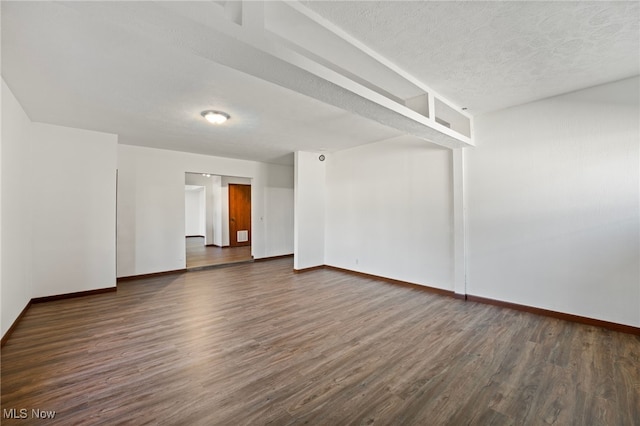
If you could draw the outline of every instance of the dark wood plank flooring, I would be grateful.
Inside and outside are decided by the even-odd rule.
[[[186,237],[186,262],[187,268],[197,268],[205,266],[221,265],[248,261],[252,260],[251,250],[251,246],[231,247],[227,247],[223,248],[214,246],[204,246],[204,237]]]
[[[287,425],[291,424],[506,425],[640,425],[640,337],[512,310],[460,300],[330,270],[293,274],[291,258],[119,283],[117,292],[33,305],[2,350],[2,408],[56,410],[56,416],[46,424]],[[35,419],[4,420],[3,424],[43,424]]]

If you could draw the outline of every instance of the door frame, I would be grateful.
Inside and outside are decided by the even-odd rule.
[[[228,183],[228,209],[229,213],[228,217],[229,221],[229,247],[252,246],[252,185],[249,184]],[[232,202],[231,191],[232,193],[232,187],[249,187],[249,196],[247,210],[249,219],[248,224],[248,242],[237,242],[237,229],[235,229],[235,220],[232,216],[235,207]]]

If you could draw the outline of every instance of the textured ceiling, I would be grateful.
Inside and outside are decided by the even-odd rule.
[[[472,114],[498,109],[640,74],[640,2],[508,1],[501,2],[463,1],[388,1],[378,2],[356,1],[306,1],[307,6],[455,103],[467,107]]]
[[[366,100],[327,89],[331,84],[298,75],[294,91],[220,64],[215,57],[195,53],[193,47],[215,45],[206,31],[192,32],[198,21],[206,22],[211,10],[221,6],[210,2],[167,3],[143,2],[2,2],[2,75],[32,120],[118,134],[120,143],[269,162],[291,163],[293,150],[337,150],[394,137],[403,133],[368,117],[383,117],[381,111],[357,115],[335,106],[331,96],[342,96],[353,106]],[[639,2],[348,2],[311,2],[311,8],[460,106],[468,106],[472,113],[492,110],[638,74],[640,65]],[[204,109],[222,109],[233,117],[225,126],[212,127],[199,116]],[[235,62],[259,68],[265,66],[256,56],[238,52],[230,45]],[[199,20],[175,19],[176,27],[151,28],[153,20],[180,15],[176,10]],[[112,8],[109,20],[99,12],[87,13],[92,8]],[[293,80],[290,75],[278,75],[273,80]],[[315,92],[326,93],[325,98],[302,94]],[[196,33],[198,45],[184,35]],[[385,108],[369,102],[364,109]],[[394,120],[412,121],[396,113]]]
[[[164,44],[146,36],[143,28],[135,33],[99,19],[91,19],[76,10],[73,4],[34,2],[2,2],[2,75],[32,120],[36,121],[119,134],[119,143],[276,163],[293,164],[292,152],[299,150],[338,150],[397,136],[399,132],[376,122],[218,64],[189,51]],[[199,114],[206,109],[224,110],[233,117],[223,126],[211,126]],[[122,8],[123,17],[131,11],[126,3],[112,3],[113,8]]]

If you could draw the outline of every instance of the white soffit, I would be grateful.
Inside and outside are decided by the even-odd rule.
[[[463,105],[476,114],[639,74],[640,70],[639,2],[390,2],[204,2],[2,2],[2,74],[32,120],[119,134],[120,143],[271,162],[291,163],[293,150],[334,151],[407,134],[450,148],[471,144],[471,117],[460,110]],[[212,127],[199,116],[202,109],[221,109],[232,116],[224,126]]]
[[[640,74],[640,2],[635,1],[416,1],[304,1],[303,4],[418,79],[427,83],[439,93],[458,105],[467,107],[474,114],[508,107]]]
[[[291,153],[297,150],[334,151],[406,134],[448,147],[466,146],[472,140],[403,105],[405,99],[431,90],[419,82],[410,81],[331,32],[330,27],[307,17],[298,3],[218,2],[2,2],[2,74],[32,120],[119,134],[120,143],[271,162],[292,163]],[[204,109],[224,110],[232,117],[224,126],[213,128],[199,116]],[[319,41],[305,39],[304,34],[313,27]],[[332,49],[323,48],[326,42]]]
[[[298,40],[284,40],[273,33],[273,28],[267,21],[273,14],[264,14],[271,2],[241,1],[226,2],[224,7],[212,2],[160,2],[150,9],[147,3],[69,3],[69,6],[94,19],[104,20],[133,32],[138,32],[157,43],[187,51],[203,59],[223,65],[386,125],[392,128],[447,147],[459,147],[471,144],[470,134],[464,135],[438,124],[435,119],[418,113],[404,105],[404,100],[390,97],[386,93],[370,89],[376,84],[369,84],[352,78],[353,74],[342,73],[341,64],[333,64],[334,58],[320,58],[313,52],[291,48]],[[468,115],[442,98],[468,121]],[[318,26],[327,25],[312,20],[306,22]],[[299,22],[286,20],[284,25],[291,26]],[[281,9],[297,5],[297,2],[290,2]]]
[[[178,25],[162,27],[157,19],[172,16],[171,6],[189,10],[189,5],[202,14],[202,8],[217,6],[207,2],[166,4],[162,3],[102,3],[2,2],[2,75],[33,121],[42,122],[119,134],[119,143],[292,165],[294,150],[339,150],[396,136],[402,133],[382,124],[221,64],[194,50],[189,36],[196,36],[186,28],[192,21],[184,20]],[[232,116],[224,126],[211,126],[199,114],[206,109],[223,110]],[[261,68],[260,58],[253,58],[235,49],[232,43],[222,48],[222,53],[241,63],[248,62],[255,68]],[[219,38],[212,40],[205,36],[197,46],[224,44]],[[158,32],[177,37],[168,44]],[[150,21],[141,20],[140,15],[145,15]]]

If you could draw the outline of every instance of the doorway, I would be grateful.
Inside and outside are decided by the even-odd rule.
[[[252,261],[251,236],[251,178],[226,176],[209,173],[185,172],[185,211],[186,265],[187,269],[197,269],[235,263]]]
[[[251,186],[243,184],[229,184],[228,188],[229,200],[229,234],[231,247],[251,246]]]

